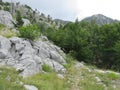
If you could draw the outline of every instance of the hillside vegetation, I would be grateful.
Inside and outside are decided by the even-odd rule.
[[[50,40],[52,40],[55,44],[59,46],[67,53],[72,53],[73,57],[74,57],[79,61],[83,61],[90,64],[93,64],[99,67],[109,69],[113,69],[117,71],[119,71],[120,70],[119,66],[120,66],[120,30],[120,23],[107,24],[100,26],[99,26],[94,22],[89,23],[87,22],[80,22],[76,21],[75,23],[69,23],[63,27],[59,28],[59,30],[55,30],[54,28],[49,28],[46,33],[46,34]]]
[[[10,21],[11,21],[14,27],[8,27],[2,24],[9,24],[8,22],[0,24],[0,39],[1,37],[0,46],[0,90],[30,90],[26,89],[25,85],[31,85],[35,86],[39,90],[120,90],[120,73],[118,73],[120,70],[119,65],[120,67],[120,24],[118,21],[116,22],[109,20],[113,23],[109,24],[104,24],[98,25],[96,21],[85,22],[87,21],[79,21],[72,22],[62,21],[57,19],[57,22],[53,21],[49,14],[47,17],[42,13],[40,14],[36,9],[35,11],[30,7],[26,5],[20,5],[20,3],[13,4],[6,2],[0,2],[0,8],[3,13],[12,15],[13,19],[15,19],[15,23],[8,19]],[[24,25],[23,19],[27,19],[30,23]],[[24,78],[19,76],[23,74],[28,75]],[[10,9],[11,5],[12,5],[13,10]],[[58,45],[59,47],[55,46],[54,44]],[[63,24],[58,23],[61,21]],[[9,11],[7,13],[3,11]]]

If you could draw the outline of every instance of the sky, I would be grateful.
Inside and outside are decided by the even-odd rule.
[[[55,18],[71,21],[75,21],[76,17],[77,18],[80,20],[81,20],[86,17],[91,16],[95,14],[102,14],[106,16],[111,17],[111,18],[120,20],[120,0],[11,0],[14,2],[18,2],[18,1],[22,4],[26,4],[30,6],[34,9],[36,9],[42,13],[44,13],[47,17],[48,13],[54,20]],[[5,1],[12,1],[10,0],[2,0]]]

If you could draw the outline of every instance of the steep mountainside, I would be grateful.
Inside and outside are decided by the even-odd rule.
[[[97,14],[89,17],[87,17],[81,21],[94,22],[96,22],[98,25],[109,24],[116,22],[118,22],[118,20],[114,20],[108,17],[101,14]]]

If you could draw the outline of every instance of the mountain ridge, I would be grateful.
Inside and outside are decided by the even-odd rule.
[[[94,14],[94,15],[87,17],[81,20],[82,21],[92,22],[96,22],[98,25],[111,24],[117,22],[119,22],[119,20],[113,19],[109,17],[102,14]]]

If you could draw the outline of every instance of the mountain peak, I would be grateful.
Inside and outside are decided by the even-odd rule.
[[[118,21],[108,17],[101,14],[96,14],[89,17],[87,17],[81,21],[85,21],[90,22],[94,21],[99,25],[110,24],[115,22],[119,22]]]

